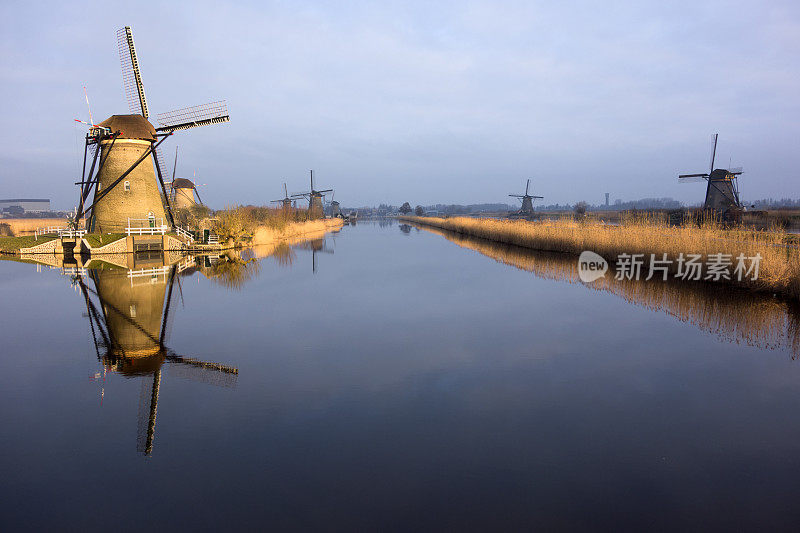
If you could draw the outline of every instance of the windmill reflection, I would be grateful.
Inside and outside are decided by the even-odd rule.
[[[334,250],[328,246],[325,238],[320,238],[307,241],[297,245],[298,248],[312,251],[312,273],[316,274],[317,268],[317,263],[316,254],[318,253],[334,254]]]
[[[94,288],[79,275],[73,279],[84,298],[92,336],[97,356],[106,371],[116,372],[128,377],[142,377],[143,383],[140,398],[137,443],[137,450],[146,455],[152,454],[163,364],[170,363],[180,376],[218,386],[234,386],[238,375],[238,369],[222,364],[204,361],[179,355],[165,345],[171,319],[177,298],[183,299],[178,270],[189,268],[187,260],[178,265],[162,265],[139,269],[103,268],[86,270]]]

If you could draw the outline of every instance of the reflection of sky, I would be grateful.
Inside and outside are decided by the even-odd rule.
[[[0,363],[0,413],[4,420],[0,512],[13,523],[29,512],[34,524],[44,526],[60,518],[80,526],[123,519],[131,529],[161,520],[185,527],[252,523],[311,528],[344,522],[354,527],[527,525],[536,514],[544,524],[588,528],[611,524],[642,528],[654,514],[669,530],[690,523],[745,526],[767,516],[778,527],[794,518],[793,494],[800,484],[796,464],[800,431],[793,408],[800,399],[797,364],[785,352],[760,350],[726,343],[666,315],[627,304],[617,296],[536,277],[445,241],[439,236],[362,223],[326,240],[334,254],[317,254],[317,274],[311,272],[311,251],[299,249],[291,268],[280,267],[273,259],[262,260],[260,274],[241,290],[229,291],[197,274],[181,280],[186,306],[175,313],[169,346],[178,353],[239,367],[237,389],[222,389],[165,375],[162,384],[153,457],[144,460],[134,452],[139,381],[111,375],[101,409],[95,386],[86,382],[87,369],[96,367],[81,299],[57,273],[36,274],[32,266],[0,262],[0,289],[16,302],[15,311],[2,310],[6,341]],[[126,494],[112,506],[95,505],[102,494]],[[41,512],[40,497],[53,501],[47,513]]]
[[[669,196],[698,203],[702,198],[702,185],[678,186],[676,173],[706,171],[712,132],[721,132],[718,162],[746,168],[740,185],[745,199],[793,196],[797,166],[800,21],[797,1],[760,3],[693,2],[625,3],[425,2],[296,5],[292,3],[232,5],[177,1],[143,9],[139,3],[83,2],[80,8],[57,2],[4,3],[0,8],[0,72],[6,102],[0,157],[4,170],[0,183],[6,197],[50,197],[64,209],[75,202],[74,178],[81,168],[76,144],[83,132],[72,119],[88,119],[81,87],[87,86],[96,120],[127,111],[121,85],[115,31],[124,24],[132,25],[150,109],[155,113],[226,98],[233,122],[178,134],[163,146],[167,154],[180,144],[179,174],[190,178],[196,169],[202,197],[214,207],[279,199],[285,180],[291,193],[306,187],[309,167],[316,169],[319,186],[334,187],[343,205],[509,201],[508,193],[521,191],[525,178],[534,177],[534,190],[549,202],[603,201],[605,191],[614,199]],[[48,143],[32,143],[23,131],[47,131]]]

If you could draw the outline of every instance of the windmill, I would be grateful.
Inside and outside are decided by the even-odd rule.
[[[283,199],[270,201],[270,203],[280,203],[283,209],[287,211],[292,208],[292,203],[294,200],[288,195],[288,191],[286,183],[284,181],[284,187],[285,195]]]
[[[165,346],[174,304],[173,289],[176,283],[181,289],[175,265],[134,271],[116,269],[88,270],[94,285],[94,290],[78,275],[74,279],[85,301],[86,311],[97,356],[106,369],[130,377],[139,377],[143,380],[139,408],[137,450],[148,456],[152,453],[159,396],[162,383],[162,367],[167,362],[182,377],[219,386],[234,386],[238,375],[238,369],[226,365],[203,361],[179,355]]]
[[[309,202],[308,213],[309,219],[323,218],[323,199],[326,193],[333,191],[333,189],[319,190],[314,189],[313,174],[313,170],[310,170],[310,192],[297,193],[293,195],[293,198],[307,198]]]
[[[521,215],[528,216],[533,214],[533,199],[539,199],[544,198],[541,196],[529,195],[530,178],[527,182],[525,193],[524,195],[509,194],[510,197],[515,197],[522,200],[522,204],[521,208],[517,213]]]
[[[86,136],[82,180],[75,184],[80,186],[80,196],[77,214],[77,220],[87,215],[87,227],[88,231],[123,232],[130,220],[159,219],[174,223],[168,187],[162,174],[163,162],[158,149],[165,139],[176,131],[230,121],[224,100],[177,110],[157,115],[158,128],[149,123],[150,116],[131,30],[127,25],[117,32],[118,47],[122,66],[123,82],[130,114],[113,116],[97,125],[92,124]],[[87,174],[86,163],[91,150],[92,160]],[[94,196],[90,205],[88,199],[93,190]]]
[[[709,173],[685,174],[677,176],[681,182],[707,181],[707,187],[704,205],[704,209],[720,213],[723,217],[727,217],[731,214],[742,209],[742,205],[739,198],[738,184],[737,177],[743,173],[741,168],[727,169],[714,169],[718,136],[717,132],[713,137],[713,147]]]
[[[334,191],[331,198],[330,207],[331,217],[336,218],[343,218],[343,214],[342,214],[339,202],[334,200],[335,195],[335,191]]]
[[[193,181],[186,178],[176,178],[178,146],[176,148],[172,179],[168,188],[171,192],[170,199],[172,206],[176,209],[183,209],[190,208],[198,204],[203,205],[196,185]]]

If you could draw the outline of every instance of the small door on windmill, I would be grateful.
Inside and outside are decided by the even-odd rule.
[[[208,244],[209,234],[210,236],[210,230],[208,229],[204,229],[203,232],[203,237],[202,241],[204,244]]]
[[[148,213],[148,221],[150,229],[155,227],[155,217],[152,211]]]

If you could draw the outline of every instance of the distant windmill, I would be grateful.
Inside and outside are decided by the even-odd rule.
[[[293,199],[288,195],[288,191],[286,183],[284,181],[284,188],[285,194],[284,199],[274,200],[269,203],[280,203],[284,210],[289,210],[292,206]]]
[[[335,218],[339,218],[343,217],[340,206],[339,202],[334,200],[335,194],[335,190],[331,196],[330,209],[331,213],[331,217]]]
[[[707,187],[704,205],[704,209],[715,211],[726,217],[733,211],[739,211],[742,207],[739,197],[737,177],[743,173],[741,168],[727,169],[714,169],[718,134],[714,134],[713,138],[714,142],[709,173],[688,174],[678,175],[679,180],[686,182],[707,180]]]
[[[157,148],[173,132],[230,120],[225,102],[220,101],[173,111],[158,115],[159,128],[154,127],[149,121],[150,116],[130,26],[117,31],[118,48],[122,65],[123,83],[131,115],[114,115],[97,125],[91,125],[86,138],[82,180],[77,183],[80,187],[80,198],[77,213],[77,220],[88,214],[87,229],[91,231],[123,231],[129,219],[162,218],[174,225],[169,192],[162,173],[163,161]],[[90,147],[93,151],[91,166],[86,174],[86,162]],[[94,200],[86,207],[93,189]]]
[[[196,186],[195,182],[186,178],[176,178],[178,147],[176,146],[175,158],[171,182],[169,188],[171,191],[171,203],[175,209],[191,208],[197,204],[203,205],[203,204]],[[198,199],[195,201],[195,194]]]
[[[295,198],[307,198],[309,202],[309,211],[308,215],[310,219],[322,218],[323,214],[323,199],[326,193],[333,191],[333,189],[321,190],[314,189],[313,172],[311,169],[310,174],[311,185],[310,183],[310,191],[308,192],[297,193],[292,196]]]
[[[533,199],[542,199],[542,196],[529,195],[530,178],[527,182],[525,193],[524,195],[520,195],[510,194],[509,197],[515,197],[521,199],[522,203],[521,209],[518,213],[522,215],[533,215]]]
[[[158,402],[162,379],[161,370],[164,363],[172,363],[181,377],[221,386],[234,386],[238,375],[238,369],[226,365],[180,356],[165,346],[171,316],[170,312],[174,303],[173,288],[176,283],[180,289],[176,266],[152,269],[154,274],[131,278],[131,272],[109,269],[88,271],[95,286],[93,290],[79,275],[74,280],[83,295],[97,356],[106,368],[129,377],[139,376],[143,378],[139,409],[138,451],[146,455],[151,455],[153,445]]]

